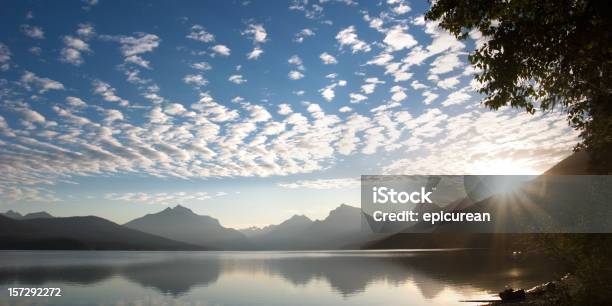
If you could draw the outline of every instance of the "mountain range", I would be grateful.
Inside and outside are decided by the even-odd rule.
[[[321,220],[313,220],[303,215],[295,215],[280,224],[267,226],[262,228],[254,227],[238,230],[222,226],[218,220],[210,216],[198,215],[188,208],[180,205],[138,218],[121,225],[95,216],[77,217],[54,217],[45,212],[30,213],[25,215],[12,211],[0,214],[0,249],[96,249],[157,250],[302,250],[325,249],[396,248],[488,247],[494,245],[514,245],[522,238],[518,236],[491,234],[457,234],[451,226],[442,226],[429,233],[406,234],[403,229],[398,229],[390,234],[374,234],[365,223],[365,218],[360,208],[343,204],[331,211],[327,217]],[[546,175],[583,174],[588,160],[584,154],[574,154],[544,173],[539,179],[544,179]],[[462,211],[476,207],[494,207],[495,196],[476,203],[464,203],[460,201],[444,208]]]
[[[223,227],[218,220],[209,216],[199,215],[195,214],[191,209],[178,205],[173,208],[167,208],[160,212],[146,215],[126,223],[124,226],[128,228],[195,245],[217,249],[230,250],[253,249],[253,247],[245,235],[237,230],[229,228]]]
[[[0,216],[0,249],[73,249],[96,250],[202,250],[202,247],[176,241],[131,229],[101,218],[93,216],[57,218],[38,218],[23,220],[17,220],[4,216]]]

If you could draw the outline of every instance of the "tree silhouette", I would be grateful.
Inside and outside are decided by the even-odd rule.
[[[471,31],[480,31],[488,41],[469,55],[470,62],[479,69],[476,79],[485,85],[478,91],[485,95],[483,102],[486,106],[494,110],[506,105],[534,113],[538,108],[543,111],[561,108],[566,112],[569,125],[580,131],[581,141],[574,150],[586,150],[591,155],[591,170],[597,173],[612,173],[612,106],[610,102],[612,77],[612,16],[609,1],[585,0],[437,0],[425,16],[429,20],[439,21],[439,25],[461,39],[465,39]]]

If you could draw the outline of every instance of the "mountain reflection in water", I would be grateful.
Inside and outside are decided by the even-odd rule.
[[[63,287],[63,298],[33,298],[0,296],[0,304],[54,304],[61,305],[98,303],[109,305],[122,303],[133,304],[128,300],[131,292],[135,295],[158,295],[166,299],[161,304],[170,302],[181,305],[202,303],[221,304],[285,303],[310,304],[326,304],[333,298],[342,298],[332,303],[361,304],[375,303],[376,293],[385,292],[385,303],[435,305],[438,298],[448,298],[454,302],[464,298],[489,297],[508,285],[515,287],[529,287],[557,276],[553,265],[543,260],[521,260],[488,255],[486,251],[464,250],[414,251],[251,252],[26,252],[0,252],[0,288],[5,294],[8,287]],[[410,288],[416,288],[416,294],[410,294]]]

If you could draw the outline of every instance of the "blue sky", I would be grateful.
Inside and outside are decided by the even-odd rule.
[[[423,16],[429,4],[425,1],[214,1],[99,1],[3,1],[0,5],[0,134],[0,210],[13,209],[24,212],[44,210],[60,216],[95,214],[121,223],[169,205],[183,204],[198,212],[219,218],[223,224],[236,227],[277,223],[297,213],[320,219],[341,203],[359,206],[359,174],[531,174],[541,172],[571,153],[578,136],[566,126],[562,113],[527,115],[519,110],[505,109],[492,113],[479,104],[478,83],[467,60],[467,54],[488,41],[477,32],[460,42]]]

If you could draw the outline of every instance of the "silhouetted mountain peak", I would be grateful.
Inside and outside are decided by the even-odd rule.
[[[184,206],[180,205],[176,205],[174,208],[170,208],[171,211],[175,213],[192,214],[196,215],[192,210]]]
[[[23,215],[21,213],[11,210],[9,210],[5,213],[0,213],[2,215],[9,218],[17,220],[27,220],[31,219],[48,218],[53,218],[53,216],[43,211],[30,213]]]
[[[3,215],[10,218],[15,219],[21,219],[23,216],[19,213],[12,210],[8,210],[7,212],[2,214]]]
[[[45,218],[53,218],[55,217],[46,212],[42,211],[38,212],[35,212],[27,214],[23,216],[23,219],[28,219]]]
[[[341,204],[341,205],[331,211],[326,219],[332,218],[343,217],[350,215],[353,215],[357,213],[360,213],[360,209],[356,207],[350,206],[346,204]]]
[[[306,216],[304,215],[299,215],[295,214],[289,219],[284,222],[284,223],[287,222],[295,223],[298,222],[302,223],[305,222],[312,222],[312,220]]]

